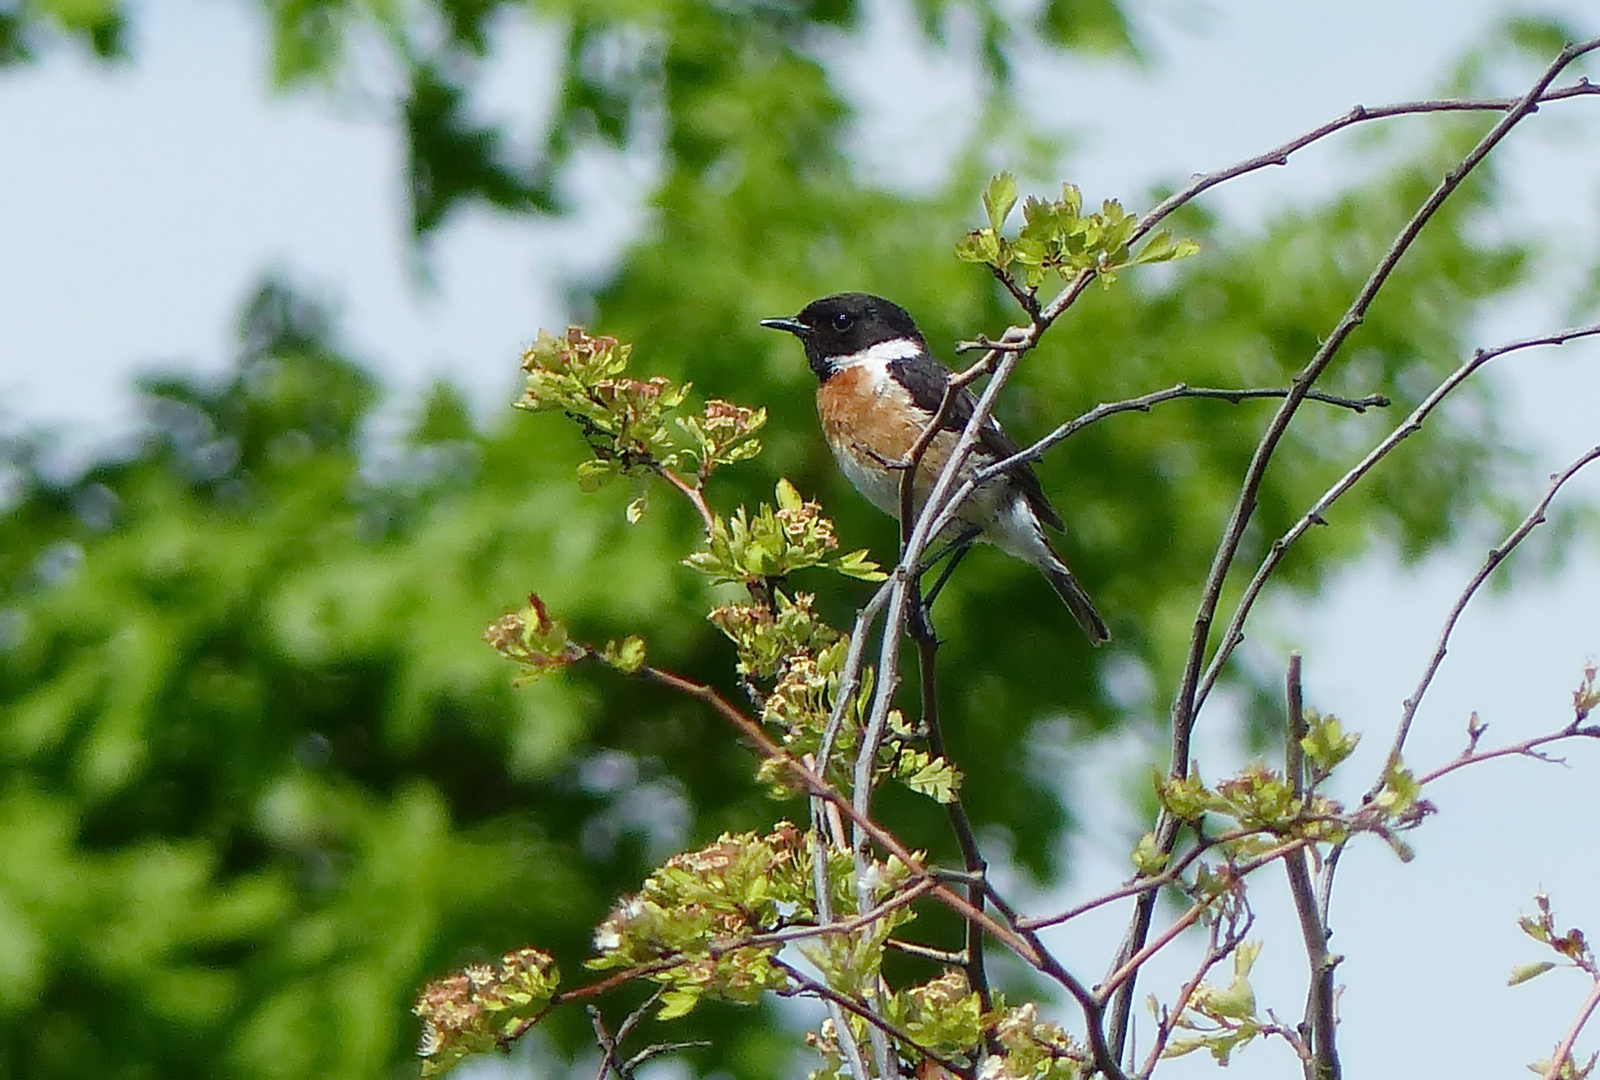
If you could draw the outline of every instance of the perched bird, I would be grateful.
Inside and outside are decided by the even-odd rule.
[[[933,356],[909,314],[895,303],[869,294],[846,293],[815,300],[794,317],[762,320],[761,326],[796,334],[819,381],[818,407],[825,437],[844,474],[875,506],[899,518],[901,471],[893,467],[907,456],[940,404],[953,372]],[[1096,646],[1109,639],[1108,629],[1081,586],[1046,540],[1043,524],[1059,530],[1064,526],[1028,463],[1014,466],[982,486],[956,513],[959,524],[944,535],[961,551],[979,539],[1039,568]],[[957,391],[949,413],[920,463],[913,490],[915,506],[919,513],[975,407],[974,396],[964,387]],[[962,475],[1016,453],[1021,447],[991,418],[985,421]]]

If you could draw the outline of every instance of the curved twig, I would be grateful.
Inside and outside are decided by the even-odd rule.
[[[1563,471],[1552,476],[1550,484],[1543,496],[1529,513],[1501,544],[1490,550],[1482,565],[1459,596],[1446,618],[1433,653],[1415,689],[1403,704],[1401,718],[1383,770],[1383,776],[1398,765],[1418,707],[1445,657],[1453,630],[1470,600],[1498,565],[1543,521],[1550,505],[1563,486],[1579,472],[1600,457],[1600,446],[1595,446],[1578,458]],[[1369,801],[1382,787],[1381,777],[1364,798]]]
[[[1211,628],[1226,579],[1255,508],[1257,495],[1268,465],[1289,424],[1315,382],[1322,375],[1427,222],[1512,129],[1535,110],[1557,75],[1579,57],[1600,48],[1600,37],[1565,47],[1528,90],[1445,176],[1388,247],[1351,304],[1320,347],[1292,381],[1291,392],[1271,420],[1253,456],[1203,588],[1182,679],[1172,707],[1172,746],[1169,775],[1187,776],[1197,693]],[[1141,896],[1114,967],[1120,967],[1139,952],[1148,933],[1154,910],[1154,894]],[[1120,1057],[1132,1008],[1134,982],[1131,977],[1120,991],[1112,1009],[1111,1042]],[[1176,841],[1180,823],[1170,814],[1162,813],[1156,828],[1158,849],[1169,854]]]
[[[1314,526],[1325,523],[1327,510],[1404,440],[1421,430],[1422,423],[1438,404],[1468,378],[1491,360],[1509,353],[1544,345],[1560,345],[1572,340],[1600,334],[1600,324],[1591,324],[1506,343],[1489,350],[1478,350],[1427,396],[1400,425],[1323,494],[1287,532],[1273,542],[1255,575],[1246,587],[1233,616],[1201,681],[1195,700],[1196,712],[1201,707],[1235,648],[1244,640],[1243,627],[1267,580],[1280,563],[1287,549]]]

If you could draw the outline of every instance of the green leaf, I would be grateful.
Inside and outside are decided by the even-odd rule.
[[[915,755],[921,759],[916,762],[917,767],[907,775],[902,775],[901,779],[911,790],[929,797],[942,804],[949,804],[955,800],[960,784],[961,774],[951,763],[941,758],[930,758],[926,755]]]
[[[1234,953],[1234,978],[1227,989],[1214,992],[1207,997],[1208,1011],[1219,1017],[1238,1020],[1253,1018],[1256,1010],[1256,999],[1249,975],[1261,948],[1261,942],[1243,942]]]
[[[780,478],[777,483],[775,494],[779,508],[787,511],[796,512],[801,510],[804,506],[804,499],[790,481],[785,478]]]
[[[1529,981],[1559,966],[1553,961],[1541,961],[1521,964],[1514,967],[1508,981],[1508,986],[1515,986]]]
[[[609,641],[602,651],[602,659],[613,667],[627,674],[635,673],[644,666],[646,655],[645,641],[637,635],[631,635],[621,641]]]
[[[620,471],[618,463],[612,460],[596,460],[584,461],[577,466],[577,482],[580,489],[586,493],[596,492],[614,480]]]
[[[833,564],[834,569],[844,576],[870,582],[884,581],[888,576],[870,556],[867,549],[859,549],[837,558]]]
[[[1190,256],[1199,251],[1199,245],[1191,240],[1175,241],[1169,230],[1161,230],[1153,235],[1143,246],[1132,261],[1136,264],[1149,264],[1169,261]]]
[[[673,1020],[686,1015],[694,1009],[701,995],[697,990],[680,986],[663,991],[660,1001],[661,1006],[656,1017],[661,1020]]]
[[[982,198],[993,234],[999,234],[1017,199],[1017,185],[1015,177],[1010,172],[1004,171],[991,178],[984,191]]]
[[[1132,861],[1140,876],[1150,876],[1162,872],[1168,861],[1168,856],[1160,851],[1155,834],[1148,831],[1141,839],[1132,853]]]

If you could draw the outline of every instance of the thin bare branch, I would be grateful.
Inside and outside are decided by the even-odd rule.
[[[1563,1068],[1571,1059],[1576,1040],[1600,1004],[1600,979],[1596,979],[1576,1018],[1556,1048],[1543,1075],[1545,1080],[1559,1080],[1564,1075]]]
[[[1238,389],[1193,387],[1181,383],[1172,387],[1120,401],[1100,404],[1076,418],[1061,425],[1034,443],[1012,455],[984,467],[962,484],[950,498],[935,524],[936,535],[952,520],[956,511],[982,484],[1017,465],[1038,460],[1050,449],[1091,425],[1114,415],[1129,412],[1147,412],[1156,405],[1183,398],[1218,399],[1237,405],[1247,400],[1285,398],[1291,391],[1286,388],[1246,388]],[[1361,398],[1351,398],[1314,391],[1307,394],[1310,399],[1363,413],[1371,408],[1384,408],[1392,403],[1386,395],[1374,394]]]
[[[1319,909],[1308,864],[1306,848],[1285,855],[1284,865],[1308,960],[1308,987],[1306,1004],[1299,1035],[1309,1053],[1303,1060],[1305,1080],[1338,1080],[1343,1075],[1337,1050],[1334,975],[1341,958],[1328,953],[1329,929]],[[1303,708],[1302,665],[1300,653],[1290,653],[1286,683],[1287,714],[1286,775],[1296,796],[1304,796],[1303,753],[1300,740],[1305,736],[1307,727]]]
[[[1034,930],[1062,924],[1114,901],[1160,889],[1178,880],[1193,861],[1216,846],[1228,844],[1262,833],[1262,829],[1239,828],[1210,837],[1205,837],[1182,855],[1171,859],[1163,870],[1156,874],[1137,877],[1115,889],[1053,915],[1012,921],[1019,929]]]
[[[914,881],[909,887],[865,913],[847,919],[812,925],[790,927],[769,933],[714,942],[708,949],[708,955],[714,959],[730,951],[764,947],[833,934],[847,934],[863,928],[910,904],[934,889],[935,879],[930,877]]]
[[[1424,398],[1406,419],[1323,494],[1289,530],[1273,542],[1256,573],[1245,589],[1228,627],[1206,671],[1196,695],[1196,711],[1202,705],[1234,650],[1244,640],[1243,627],[1268,579],[1280,563],[1287,550],[1313,527],[1325,523],[1330,508],[1403,441],[1419,431],[1428,415],[1453,391],[1490,361],[1507,354],[1542,346],[1558,346],[1573,340],[1600,335],[1600,324],[1590,324],[1506,343],[1488,350],[1478,350]]]
[[[1148,1080],[1162,1056],[1180,1019],[1199,988],[1214,967],[1233,953],[1244,940],[1253,922],[1253,914],[1247,904],[1240,903],[1229,918],[1215,920],[1210,926],[1207,948],[1191,977],[1180,990],[1173,1003],[1158,1020],[1156,1033],[1143,1065],[1135,1075],[1140,1080]]]
[[[1552,764],[1560,764],[1561,760],[1540,752],[1539,748],[1549,744],[1574,738],[1600,738],[1600,726],[1572,724],[1560,730],[1485,751],[1469,750],[1417,778],[1418,786],[1425,786],[1464,767],[1504,757],[1526,757]]]
[[[1600,48],[1600,37],[1564,48],[1522,97],[1518,99],[1455,167],[1449,171],[1389,246],[1336,326],[1291,383],[1291,392],[1271,420],[1253,456],[1203,588],[1182,680],[1172,708],[1172,750],[1168,773],[1178,778],[1187,775],[1198,688],[1212,624],[1224,584],[1256,506],[1256,499],[1268,465],[1290,423],[1308,393],[1332,361],[1427,222],[1482,161],[1522,120],[1535,111],[1557,76],[1578,57]],[[1139,900],[1117,960],[1124,964],[1141,950],[1154,913],[1154,894],[1147,894]],[[1133,1002],[1134,982],[1130,977],[1113,1004],[1110,1035],[1113,1047],[1120,1057]],[[1169,853],[1176,842],[1180,822],[1163,812],[1156,829],[1158,850]],[[1219,173],[1214,184],[1248,169]],[[1161,217],[1154,211],[1146,217],[1153,222]],[[1206,187],[1196,183],[1195,194]]]
[[[1483,564],[1461,593],[1446,618],[1433,653],[1413,693],[1403,704],[1400,722],[1383,771],[1383,776],[1399,765],[1407,738],[1418,708],[1445,657],[1455,626],[1473,596],[1504,559],[1544,520],[1549,507],[1563,486],[1589,464],[1600,458],[1600,445],[1582,455],[1560,473],[1553,475],[1547,491],[1530,512],[1502,543],[1489,552]],[[1383,782],[1381,778],[1366,795],[1368,799],[1376,795]]]
[[[1141,238],[1169,215],[1207,190],[1227,181],[1266,168],[1286,165],[1292,154],[1343,129],[1362,122],[1408,115],[1466,111],[1499,112],[1507,113],[1523,107],[1528,97],[1497,99],[1448,99],[1415,101],[1376,107],[1355,106],[1347,113],[1259,155],[1193,178],[1189,184],[1156,206],[1140,220],[1132,242]],[[1581,77],[1574,85],[1543,91],[1534,97],[1528,112],[1537,111],[1538,105],[1569,98],[1600,94],[1600,87]],[[1586,43],[1575,56],[1593,47],[1592,43]]]
[[[921,720],[927,731],[928,750],[935,758],[949,760],[940,722],[936,668],[937,642],[929,634],[917,640],[921,698]],[[979,847],[975,833],[958,793],[945,807],[963,859],[964,870],[969,876],[968,899],[975,907],[982,908],[985,901],[985,878],[987,865]],[[989,1011],[993,1006],[985,964],[983,931],[980,925],[968,923],[966,927],[963,965],[970,987],[978,994],[984,1011]]]

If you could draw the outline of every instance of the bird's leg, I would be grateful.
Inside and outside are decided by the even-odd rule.
[[[964,542],[953,542],[948,551],[949,559],[931,589],[925,594],[924,607],[930,608],[956,568],[971,548],[972,541],[969,539]],[[976,535],[979,530],[973,529],[971,534]]]
[[[931,641],[936,640],[931,622],[931,607],[956,568],[970,549],[972,544],[981,531],[979,526],[969,524],[943,548],[930,558],[924,561],[919,571],[919,576],[926,573],[942,560],[949,558],[935,583],[922,597],[913,614],[913,622],[910,628],[914,637]]]

